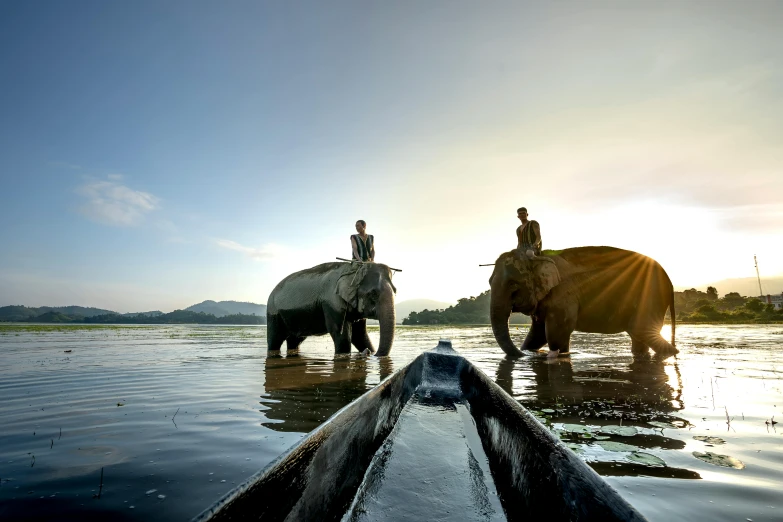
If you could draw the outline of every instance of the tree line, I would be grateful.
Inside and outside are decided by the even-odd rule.
[[[412,312],[403,320],[402,325],[460,324],[490,324],[490,291],[488,290],[475,297],[463,298],[459,299],[457,304],[444,309],[434,310],[426,309],[420,312]],[[530,318],[521,314],[512,314],[510,324],[530,324]]]
[[[727,293],[722,298],[718,296],[718,290],[710,285],[705,292],[693,289],[675,293],[675,299],[676,317],[678,322],[740,323],[763,323],[783,321],[783,309],[776,310],[774,305],[763,302],[757,298],[742,296],[736,292]]]
[[[674,293],[677,322],[744,323],[763,323],[783,321],[783,310],[775,310],[774,305],[765,303],[754,297],[741,296],[738,292],[731,292],[720,298],[715,287],[709,286],[706,292],[692,289]],[[490,306],[490,291],[488,290],[476,297],[462,298],[454,305],[445,309],[412,312],[403,320],[402,325],[469,324],[490,324],[489,312]],[[512,314],[510,324],[530,324],[530,317],[520,314]]]

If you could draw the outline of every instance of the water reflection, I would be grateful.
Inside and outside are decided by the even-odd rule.
[[[671,365],[677,382],[673,385],[667,372],[667,362],[655,359],[635,360],[626,366],[591,364],[577,371],[569,357],[552,360],[543,358],[515,359],[504,358],[497,364],[496,383],[510,394],[517,397],[525,406],[535,409],[555,406],[568,409],[577,409],[582,417],[611,420],[628,419],[641,422],[665,417],[669,421],[688,422],[672,414],[685,408],[682,401],[682,387],[676,361]],[[521,382],[515,384],[515,373]],[[599,405],[608,405],[608,409],[601,409]]]
[[[665,436],[665,430],[686,427],[690,423],[676,414],[685,408],[682,399],[682,382],[677,363],[653,358],[637,359],[625,365],[618,365],[616,360],[610,363],[581,361],[578,370],[570,358],[551,359],[533,357],[524,359],[504,358],[498,362],[495,382],[535,414],[574,450],[584,455],[586,460],[603,475],[641,475],[677,478],[700,478],[699,474],[689,470],[652,466],[631,462],[641,450],[681,450],[686,446],[683,441]]]
[[[336,355],[332,358],[312,358],[299,355],[283,357],[268,357],[265,362],[265,392],[260,401],[266,420],[263,424],[276,431],[306,433],[314,429],[343,407],[360,396],[373,386],[393,373],[393,363],[390,358],[370,359],[353,355]],[[368,382],[368,376],[375,377]]]

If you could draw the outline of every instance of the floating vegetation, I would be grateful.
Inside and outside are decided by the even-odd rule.
[[[607,425],[600,428],[600,432],[605,434],[622,436],[627,437],[635,436],[638,432],[637,428],[630,426]]]
[[[738,469],[744,469],[745,465],[740,460],[730,456],[717,454],[710,452],[703,453],[699,452],[692,452],[694,457],[707,463],[723,467]]]
[[[595,443],[607,451],[618,452],[636,452],[639,448],[635,446],[623,443],[604,440],[602,440]]]
[[[563,430],[571,433],[582,434],[591,433],[592,431],[591,427],[586,425],[578,424],[563,424]]]
[[[704,442],[708,444],[713,444],[717,445],[721,444],[725,444],[725,440],[719,437],[711,436],[694,436],[693,439]]]
[[[635,452],[625,457],[630,461],[648,466],[655,467],[665,467],[666,463],[660,458],[645,452]]]
[[[677,427],[669,423],[657,421],[648,421],[648,424],[661,429],[673,429]]]
[[[574,443],[566,443],[566,446],[573,451],[578,454],[580,454],[584,453],[584,449],[580,444]]]

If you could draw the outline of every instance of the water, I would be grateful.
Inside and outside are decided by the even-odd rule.
[[[187,326],[132,326],[112,327],[0,325],[0,520],[68,519],[162,520],[190,518],[272,460],[346,404],[444,338],[542,420],[650,520],[783,520],[783,352],[783,326],[682,326],[677,329],[680,357],[662,362],[633,362],[628,336],[574,334],[571,357],[550,361],[540,357],[505,360],[488,327],[400,327],[390,359],[361,358],[358,354],[335,356],[329,337],[309,338],[295,357],[265,358],[265,327]],[[720,460],[744,469],[716,465]],[[370,333],[377,345],[377,330]]]

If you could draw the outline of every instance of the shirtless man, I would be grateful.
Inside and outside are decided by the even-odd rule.
[[[355,225],[356,231],[359,233],[350,236],[352,249],[352,260],[374,262],[375,253],[374,246],[374,236],[366,234],[366,222],[363,220],[358,220]]]
[[[541,255],[542,242],[539,224],[536,220],[528,220],[528,215],[526,207],[520,207],[517,211],[517,216],[522,224],[516,229],[516,233],[518,241],[517,249],[522,252],[533,251],[534,255]]]

